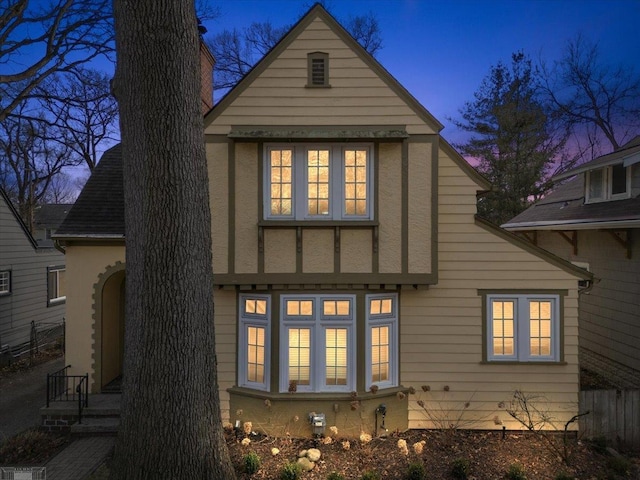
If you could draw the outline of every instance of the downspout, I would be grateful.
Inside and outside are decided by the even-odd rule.
[[[66,255],[66,250],[60,243],[57,239],[53,241],[54,248],[60,252],[64,255]]]

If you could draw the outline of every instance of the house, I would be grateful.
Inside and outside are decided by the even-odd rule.
[[[13,358],[29,351],[33,333],[43,336],[55,329],[60,333],[65,314],[65,256],[52,246],[39,245],[29,231],[4,191],[0,188],[0,344],[1,362],[6,363]]]
[[[34,214],[33,230],[32,234],[36,241],[42,246],[46,245],[50,246],[54,245],[51,239],[52,232],[53,234],[61,224],[68,213],[73,204],[44,204],[36,207]]]
[[[310,435],[310,413],[316,414],[318,424],[335,425],[343,435],[450,424],[449,414],[476,428],[518,427],[500,407],[517,389],[545,396],[545,405],[561,421],[578,413],[578,284],[592,275],[476,217],[476,194],[490,187],[439,134],[443,126],[336,22],[320,5],[315,5],[289,32],[205,117],[205,139],[209,170],[212,223],[216,348],[223,421],[252,421],[253,428],[275,434]],[[124,327],[125,234],[122,195],[122,161],[119,146],[107,151],[56,236],[64,244],[69,272],[67,361],[73,374],[89,372],[91,392],[100,392],[122,373],[122,340]],[[420,403],[439,406],[442,418],[429,418]]]
[[[549,195],[502,226],[527,238],[536,245],[591,271],[595,277],[594,285],[580,296],[579,306],[581,363],[583,367],[601,374],[621,388],[640,388],[640,314],[638,310],[640,295],[640,135],[612,153],[600,157],[558,176],[555,180],[571,179],[560,185]]]

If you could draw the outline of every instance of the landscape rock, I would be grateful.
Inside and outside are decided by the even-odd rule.
[[[306,457],[302,457],[298,459],[297,463],[301,466],[302,470],[306,472],[310,471],[315,467],[315,463],[311,461]]]
[[[320,459],[321,455],[321,451],[315,448],[312,448],[307,451],[307,458],[312,462],[316,462]]]

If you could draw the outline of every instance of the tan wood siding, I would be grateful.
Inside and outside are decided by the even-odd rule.
[[[588,230],[578,231],[578,252],[574,255],[572,246],[556,232],[537,232],[538,245],[561,257],[574,262],[588,263],[590,270],[596,277],[592,288],[588,294],[580,296],[580,338],[582,347],[634,369],[640,370],[640,326],[638,310],[638,300],[640,296],[640,265],[639,230],[635,228],[632,232],[632,259],[626,258],[626,250],[608,232]]]
[[[410,133],[434,133],[414,111],[380,78],[320,19],[316,19],[299,37],[295,39],[215,121],[207,127],[206,133],[228,133],[232,125],[405,125]],[[329,78],[330,88],[307,88],[307,53],[321,51],[329,54]]]
[[[237,313],[237,296],[235,290],[216,290],[214,293],[216,348],[218,380],[222,419],[224,423],[230,421],[229,410],[229,396],[227,389],[236,384],[236,373],[237,329],[236,325]]]
[[[563,270],[495,235],[474,223],[476,184],[441,151],[439,158],[439,283],[423,291],[403,291],[401,295],[401,380],[404,386],[414,386],[418,393],[410,398],[409,423],[412,428],[434,426],[432,422],[414,401],[422,399],[443,417],[447,411],[452,418],[463,412],[463,422],[467,427],[497,429],[494,416],[508,428],[519,428],[498,404],[509,400],[515,389],[545,397],[544,404],[556,418],[565,420],[577,412],[578,374],[578,358],[577,279]],[[482,301],[478,288],[503,290],[514,289],[537,289],[569,292],[563,299],[563,362],[556,364],[508,364],[483,362],[483,342]],[[430,392],[421,391],[421,385],[429,385]]]

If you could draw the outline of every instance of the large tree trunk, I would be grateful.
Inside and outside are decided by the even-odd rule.
[[[119,103],[124,164],[127,275],[125,355],[121,421],[111,478],[125,480],[154,478],[187,479],[230,479],[235,477],[223,437],[218,393],[213,321],[211,231],[207,174],[200,106],[199,40],[193,0],[114,0],[118,60],[114,88]]]

